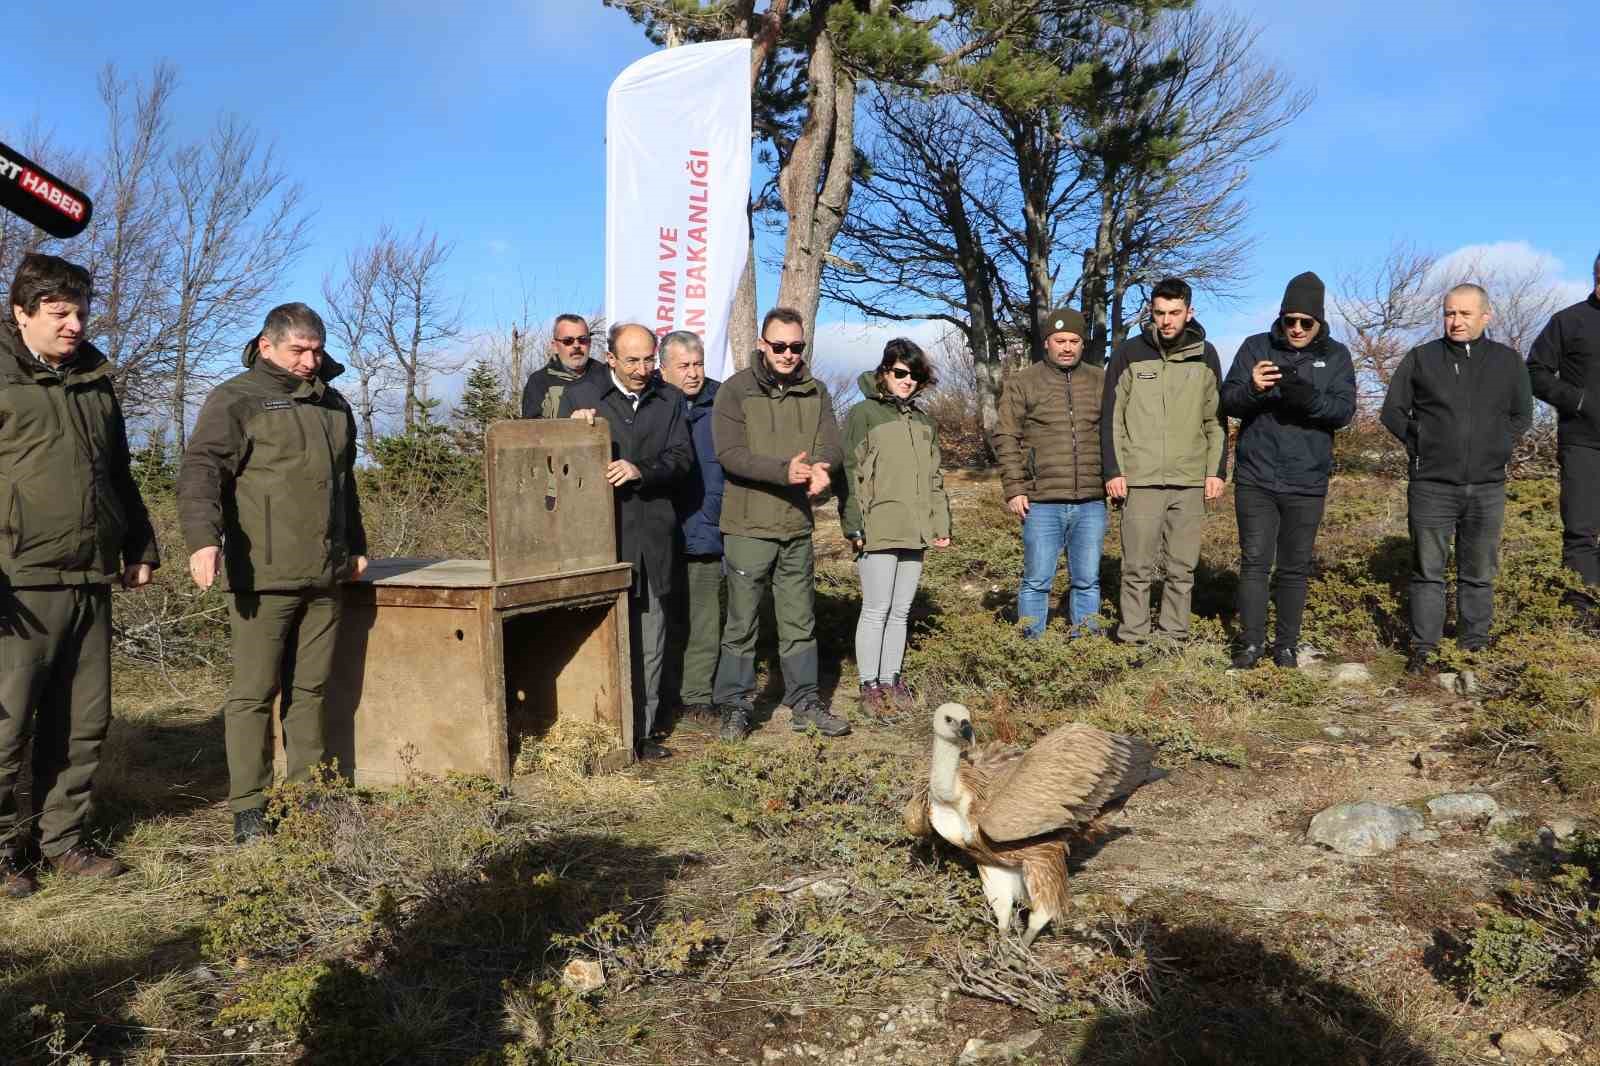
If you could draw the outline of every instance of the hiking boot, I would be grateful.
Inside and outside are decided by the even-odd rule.
[[[235,812],[233,838],[236,845],[244,845],[268,835],[269,831],[266,811],[262,808],[254,808]]]
[[[1276,647],[1273,654],[1273,662],[1276,667],[1283,669],[1298,669],[1298,651],[1296,647],[1290,645]]]
[[[118,860],[87,845],[79,844],[58,855],[46,857],[49,864],[56,872],[72,876],[105,879],[117,877],[127,872],[127,866]]]
[[[720,739],[729,742],[743,741],[751,730],[748,709],[738,705],[723,705],[720,709]]]
[[[672,757],[673,751],[653,740],[646,740],[638,745],[637,757],[642,761],[657,761]]]
[[[890,690],[879,682],[861,682],[859,700],[862,712],[873,717],[881,717],[893,710]]]
[[[1410,653],[1405,666],[1405,673],[1412,677],[1424,677],[1433,669],[1433,657],[1431,651],[1425,650],[1417,650]]]
[[[25,898],[36,892],[39,887],[38,882],[32,871],[24,866],[14,855],[0,856],[0,895],[15,899]]]
[[[792,729],[797,732],[804,732],[813,725],[821,735],[828,737],[839,737],[847,735],[852,731],[847,720],[834,715],[815,696],[800,701],[800,706],[792,708]]]
[[[917,709],[917,699],[914,692],[900,674],[895,674],[891,686],[887,686],[887,694],[892,706],[899,710],[907,711]]]
[[[1244,644],[1231,659],[1231,666],[1235,669],[1251,669],[1256,667],[1265,655],[1265,647],[1260,644]]]

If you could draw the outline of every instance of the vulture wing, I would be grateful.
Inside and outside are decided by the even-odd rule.
[[[974,812],[984,835],[997,842],[1014,841],[1086,825],[1109,803],[1130,794],[1147,780],[1155,749],[1139,739],[1072,722],[1048,733],[996,777],[988,791],[988,803]]]
[[[913,792],[903,808],[903,824],[907,832],[915,837],[926,838],[934,835],[929,808],[928,791],[928,783],[924,780]]]

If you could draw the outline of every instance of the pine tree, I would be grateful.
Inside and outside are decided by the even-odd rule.
[[[453,414],[456,443],[461,452],[470,456],[481,456],[484,450],[487,431],[494,422],[514,417],[511,403],[492,364],[486,360],[479,360],[466,378],[462,397]]]

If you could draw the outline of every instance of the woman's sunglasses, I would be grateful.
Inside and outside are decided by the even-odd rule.
[[[914,377],[919,384],[925,382],[926,378],[917,374],[913,371],[909,369],[901,367],[891,367],[888,372],[895,378],[903,380],[907,377]]]

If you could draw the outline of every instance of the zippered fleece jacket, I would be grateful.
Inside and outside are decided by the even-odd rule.
[[[112,366],[94,346],[85,343],[59,371],[47,366],[30,353],[13,321],[0,325],[0,518],[0,584],[11,587],[52,587],[110,583],[130,564],[160,565],[154,531],[132,473],[124,420],[113,386]]]
[[[1169,345],[1163,345],[1152,326],[1118,346],[1106,370],[1101,426],[1102,474],[1106,481],[1125,476],[1130,487],[1202,487],[1207,477],[1226,478],[1226,430],[1219,412],[1220,363],[1215,347],[1205,340],[1204,328],[1193,320]]]
[[[1025,495],[1033,502],[1081,502],[1105,497],[1102,473],[1101,420],[1106,371],[1082,362],[1066,370],[1044,359],[1007,377],[1002,393],[993,443],[1001,471],[1004,499]]]
[[[1410,480],[1462,485],[1503,482],[1516,441],[1532,426],[1532,395],[1527,369],[1516,350],[1487,338],[1461,345],[1442,337],[1408,351],[1393,374],[1380,415],[1381,423],[1406,446],[1410,462]]]
[[[727,379],[717,393],[713,406],[713,432],[717,457],[724,470],[725,483],[720,525],[724,534],[778,540],[810,535],[814,522],[806,485],[790,485],[787,474],[790,460],[801,451],[807,454],[807,462],[827,462],[833,478],[841,477],[843,456],[838,425],[828,391],[801,362],[790,381],[779,380],[768,368],[760,351],[752,355],[752,365]]]
[[[846,489],[839,514],[846,539],[864,538],[864,551],[922,550],[951,535],[951,514],[942,479],[938,433],[931,418],[908,401],[903,402],[882,390],[878,373],[868,370],[858,380],[865,399],[852,407],[847,415],[844,434]]]
[[[1540,333],[1533,345],[1527,362],[1533,394],[1556,410],[1558,417],[1558,444],[1571,447],[1600,448],[1600,298],[1592,292],[1585,300],[1559,311]]]
[[[345,398],[327,383],[345,368],[326,356],[318,376],[304,381],[257,356],[253,344],[245,353],[246,370],[218,386],[205,401],[184,455],[177,483],[179,521],[190,553],[218,544],[223,548],[225,586],[230,592],[279,591],[334,587],[353,557],[368,554],[355,473],[356,433],[354,416]]]

